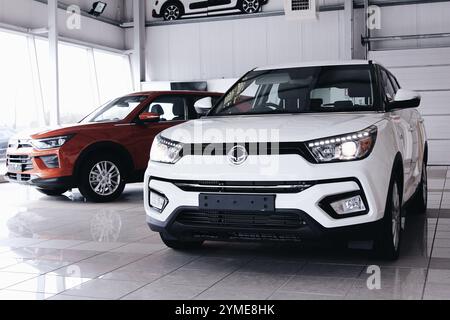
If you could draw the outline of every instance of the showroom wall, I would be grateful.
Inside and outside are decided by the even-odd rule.
[[[234,78],[257,66],[271,64],[278,64],[311,60],[323,60],[344,59],[345,55],[344,36],[344,10],[321,12],[320,22],[314,20],[305,22],[291,21],[286,20],[284,16],[276,16],[208,22],[153,26],[147,28],[147,66],[149,78],[153,81],[170,80],[201,80],[221,78]]]
[[[344,59],[346,56],[344,42],[344,10],[320,12],[320,21],[287,21],[283,15],[278,15],[248,18],[242,17],[205,22],[200,19],[187,20],[180,24],[151,23],[147,28],[147,80],[155,81],[207,80],[221,78],[236,78],[246,71],[258,65],[277,64],[314,60]],[[450,32],[450,1],[421,4],[386,6],[381,6],[381,29],[372,31],[372,36],[400,35],[427,33]],[[382,41],[373,45],[373,49],[415,48],[450,45],[450,38],[400,41]],[[363,9],[355,9],[354,14],[354,58],[364,58],[364,49],[360,43],[360,37],[364,30]],[[126,29],[126,48],[132,48],[132,29]],[[274,10],[276,5],[280,6],[281,1],[269,1],[270,10]],[[327,5],[342,4],[344,1],[335,0],[323,2]],[[147,20],[152,20],[147,11]],[[377,1],[384,4],[389,1]]]

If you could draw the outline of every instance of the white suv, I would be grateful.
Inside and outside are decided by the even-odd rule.
[[[420,103],[420,97],[417,93],[400,88],[397,80],[388,70],[373,61],[360,61],[316,63],[255,69],[246,74],[230,89],[205,117],[163,131],[154,141],[145,180],[145,206],[149,228],[160,233],[163,241],[171,248],[189,248],[201,245],[204,240],[300,240],[321,237],[337,237],[352,240],[374,240],[374,248],[384,257],[392,259],[398,258],[406,203],[413,202],[413,211],[425,212],[427,200],[427,146],[423,120],[416,108]]]
[[[162,17],[165,20],[177,20],[184,16],[191,16],[201,14],[217,14],[225,12],[232,12],[235,10],[239,10],[245,14],[251,14],[260,11],[263,5],[267,4],[268,0],[207,0],[209,1],[201,0],[156,0],[152,12],[152,16],[156,18]]]

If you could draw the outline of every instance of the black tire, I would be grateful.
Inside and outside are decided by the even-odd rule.
[[[46,189],[38,188],[37,190],[42,193],[48,196],[60,196],[69,190],[67,189]]]
[[[402,237],[402,220],[403,216],[402,203],[402,196],[400,180],[398,177],[394,176],[391,180],[388,192],[384,217],[380,229],[379,235],[375,241],[374,246],[375,252],[379,258],[390,260],[396,260],[399,256]]]
[[[421,180],[419,184],[416,192],[413,199],[412,199],[410,207],[410,211],[415,214],[425,214],[426,212],[428,196],[427,170],[427,166],[424,160],[423,164],[421,176]]]
[[[246,14],[256,13],[256,12],[260,11],[261,7],[261,0],[241,0],[239,4],[239,8],[241,11],[242,12]]]
[[[204,241],[203,240],[193,241],[185,241],[170,237],[170,238],[163,233],[160,233],[160,235],[161,239],[166,246],[176,250],[189,250],[196,249],[201,247]]]
[[[174,1],[166,3],[161,11],[164,20],[166,21],[177,20],[181,18],[181,17],[184,13],[184,9],[182,5],[178,2]]]
[[[126,183],[124,166],[121,162],[119,158],[111,154],[100,154],[89,157],[81,167],[80,174],[79,189],[81,193],[87,200],[100,203],[113,201],[120,197],[124,189]],[[99,176],[96,172],[106,165],[106,169],[101,172],[113,169],[114,174],[105,178],[96,185],[97,181],[89,181]],[[113,187],[106,186],[100,187],[97,191],[98,184],[108,185],[109,182]]]

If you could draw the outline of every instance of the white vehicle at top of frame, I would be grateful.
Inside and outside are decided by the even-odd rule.
[[[425,213],[427,204],[427,164],[428,150],[423,118],[417,109],[421,100],[418,93],[401,88],[395,76],[381,65],[371,61],[355,60],[346,62],[322,62],[264,68],[258,68],[247,73],[224,95],[205,117],[165,130],[154,140],[144,183],[144,197],[147,221],[151,229],[160,233],[162,239],[171,248],[187,248],[200,245],[205,240],[301,240],[328,237],[346,240],[370,240],[381,257],[396,259],[399,255],[406,212]],[[403,210],[411,202],[410,210]]]
[[[267,4],[268,0],[156,0],[152,12],[152,16],[156,18],[162,18],[165,20],[176,20],[189,15],[212,13],[218,13],[231,10],[239,10],[243,13],[248,14],[255,13],[261,10],[263,5]]]

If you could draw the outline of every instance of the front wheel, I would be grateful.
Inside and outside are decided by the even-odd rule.
[[[381,258],[389,260],[396,260],[399,256],[402,233],[402,199],[399,186],[399,179],[394,179],[390,185],[388,195],[384,218],[383,218],[380,232],[378,237],[375,241],[375,248],[376,252]]]
[[[123,192],[125,185],[125,180],[123,166],[117,158],[112,155],[105,154],[91,157],[83,164],[81,171],[81,181],[80,179],[79,189],[82,195],[87,199],[94,202],[108,202],[116,200]]]
[[[239,8],[243,13],[248,14],[254,13],[258,12],[261,8],[261,4],[260,0],[242,0],[240,4]]]
[[[175,2],[173,2],[168,4],[162,9],[162,11],[163,17],[165,21],[176,20],[180,19],[182,15],[182,9],[181,5]]]
[[[180,240],[175,238],[171,238],[167,236],[163,233],[160,233],[160,235],[161,239],[166,246],[173,249],[178,250],[186,250],[195,249],[201,247],[204,241],[200,240],[195,241],[188,241]]]

